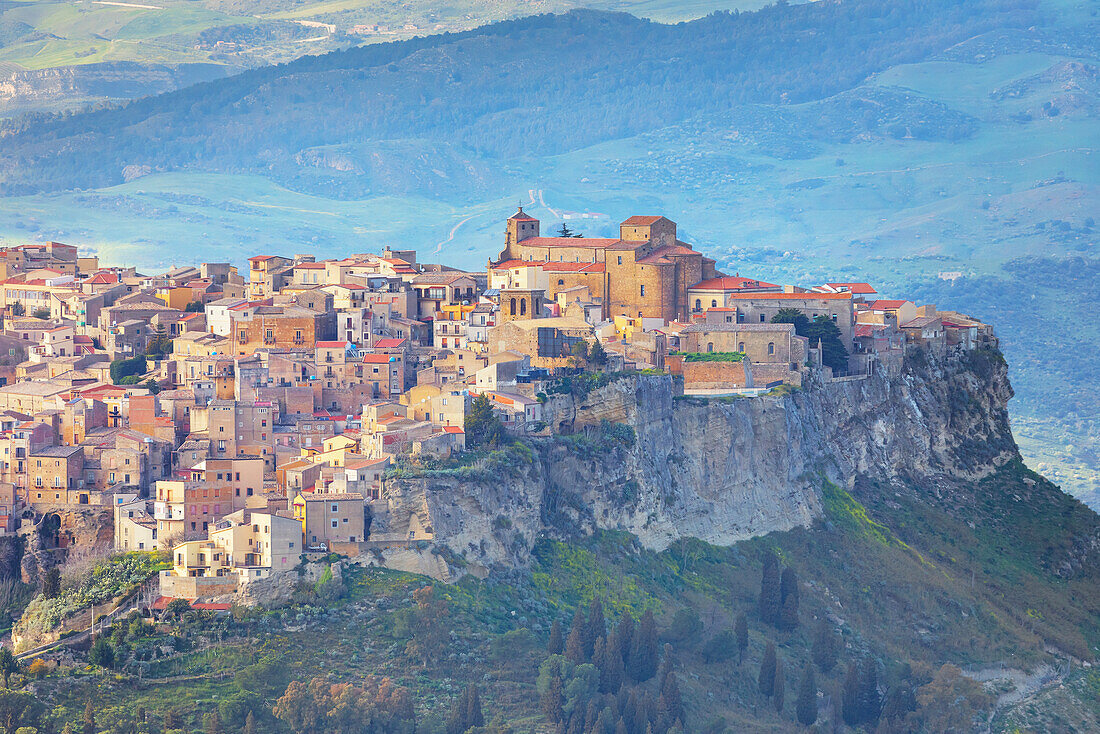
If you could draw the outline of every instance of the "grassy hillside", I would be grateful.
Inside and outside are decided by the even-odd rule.
[[[323,673],[333,681],[357,681],[370,674],[389,676],[412,692],[423,731],[434,731],[465,686],[478,683],[487,721],[499,716],[518,732],[545,731],[535,680],[553,620],[568,628],[576,607],[600,599],[613,626],[622,614],[654,613],[683,696],[687,732],[776,731],[794,728],[796,685],[811,661],[819,625],[836,632],[840,643],[835,666],[817,665],[822,722],[830,721],[850,661],[873,661],[886,700],[913,701],[887,729],[942,725],[944,695],[951,691],[983,720],[993,714],[994,732],[1020,726],[1051,732],[1085,730],[1100,725],[1088,671],[1072,666],[1044,676],[1053,650],[1091,660],[1096,655],[1100,570],[1095,550],[1080,553],[1099,532],[1096,515],[1016,463],[975,487],[940,489],[939,499],[923,486],[859,484],[852,493],[823,484],[826,517],[812,528],[772,535],[724,549],[689,540],[658,554],[641,550],[629,536],[606,533],[592,538],[538,541],[533,568],[480,581],[469,576],[453,587],[436,586],[429,600],[420,591],[429,581],[397,572],[351,568],[339,581],[301,586],[294,606],[255,615],[239,609],[229,621],[193,613],[159,631],[131,625],[112,634],[120,657],[114,675],[83,668],[80,659],[37,682],[38,697],[64,721],[79,723],[89,695],[97,703],[99,727],[124,726],[141,706],[154,732],[171,708],[186,732],[201,728],[201,714],[218,706],[225,729],[237,732],[251,709],[264,731],[288,731],[269,711],[290,681]],[[800,580],[799,625],[782,632],[761,620],[757,610],[762,558],[773,550]],[[765,645],[774,641],[786,673],[787,702],[780,712],[758,691],[757,676]],[[962,679],[951,679],[931,702],[919,703],[934,689],[933,678],[944,662],[991,681],[987,694]],[[748,648],[743,660],[720,642],[742,613],[748,621]],[[1026,689],[1026,706],[1018,703],[1014,680]]]
[[[420,1],[401,3],[373,0],[140,0],[120,2],[96,0],[5,0],[0,3],[0,81],[26,82],[37,89],[0,93],[0,118],[41,110],[75,109],[106,100],[126,99],[164,91],[165,86],[140,82],[145,69],[182,68],[215,64],[227,74],[272,63],[283,63],[306,55],[434,33],[463,31],[491,22],[537,13],[564,11],[579,6],[628,11],[663,21],[678,21],[698,17],[716,9],[753,8],[763,5],[762,0],[698,0],[674,4],[660,0],[599,0],[594,3],[579,3],[574,0],[512,0],[490,3],[468,0],[442,5]],[[94,86],[106,73],[96,65],[127,62],[138,65],[127,70],[133,86],[126,91]],[[27,71],[55,70],[93,85],[91,92],[43,84],[41,75],[26,75]]]

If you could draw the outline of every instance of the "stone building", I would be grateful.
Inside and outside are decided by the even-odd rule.
[[[676,238],[676,223],[661,216],[633,216],[621,223],[619,238],[583,238],[541,237],[539,220],[524,213],[522,208],[507,221],[505,248],[500,254],[497,266],[490,264],[490,278],[500,264],[515,261],[532,261],[543,265],[549,286],[547,296],[552,299],[558,290],[583,285],[589,288],[593,298],[600,298],[604,306],[604,318],[623,315],[669,320],[686,319],[689,311],[688,289],[698,282],[716,277],[715,263]],[[571,274],[564,273],[564,266],[570,263],[580,266]],[[586,269],[582,265],[602,263],[602,273],[596,268]],[[508,313],[502,300],[502,316]]]
[[[794,309],[800,311],[810,320],[823,316],[831,318],[840,330],[841,340],[849,353],[852,352],[854,329],[856,319],[851,293],[734,293],[729,296],[729,301],[736,309],[736,319],[738,323],[754,323],[761,324],[770,323],[772,318],[782,309]]]

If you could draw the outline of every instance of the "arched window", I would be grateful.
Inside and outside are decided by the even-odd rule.
[[[712,342],[708,342],[707,347],[707,352],[710,353],[714,351],[714,346]]]
[[[558,285],[564,285],[564,280],[562,279],[558,279]]]
[[[510,315],[516,315],[516,299],[512,298],[510,301]]]
[[[520,315],[525,315],[527,311],[527,303],[525,299],[520,301]]]
[[[768,346],[768,354],[770,355],[774,355],[775,351],[775,344],[773,343],[769,343]]]
[[[716,308],[717,306],[717,301],[716,299],[712,299],[711,306],[712,308]]]
[[[739,342],[738,346],[738,350],[741,354],[745,352],[745,346],[744,342]]]
[[[701,310],[701,299],[696,299],[695,304],[695,309],[696,311]]]

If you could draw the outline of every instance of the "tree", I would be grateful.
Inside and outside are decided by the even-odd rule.
[[[817,698],[817,689],[813,665],[806,665],[800,685],[796,705],[796,712],[797,720],[805,726],[811,726],[816,722],[818,709]]]
[[[780,586],[781,606],[778,623],[779,628],[786,631],[794,630],[798,625],[799,593],[797,577],[795,572],[792,568],[788,567],[782,571]]]
[[[635,682],[642,683],[652,678],[656,673],[658,662],[657,633],[655,620],[652,611],[647,609],[643,615],[633,637],[628,672]]]
[[[481,708],[479,692],[475,684],[465,689],[453,703],[446,724],[446,734],[462,734],[472,728],[481,728],[484,724],[484,718]]]
[[[472,447],[486,446],[495,447],[501,444],[504,440],[504,429],[503,425],[493,409],[492,404],[488,396],[480,393],[472,402],[470,408],[466,413],[464,421],[465,438],[467,446]]]
[[[761,588],[759,598],[759,612],[763,622],[775,625],[779,619],[781,608],[781,592],[779,562],[777,557],[773,551],[769,550],[764,557],[761,581]]]
[[[20,668],[18,660],[14,656],[9,647],[0,647],[0,676],[2,676],[4,688],[9,688],[9,680],[12,673],[18,672]]]
[[[631,614],[628,610],[623,612],[616,627],[616,633],[619,638],[620,645],[622,649],[623,655],[624,666],[628,664],[633,642],[633,636],[635,632],[635,623]]]
[[[582,238],[583,234],[575,232],[569,228],[565,222],[563,222],[557,232],[557,237],[570,238]]]
[[[936,673],[932,681],[920,687],[916,692],[917,714],[922,730],[938,732],[959,732],[976,730],[975,722],[981,713],[992,705],[993,699],[980,683],[964,676],[958,667],[946,663]]]
[[[744,655],[748,647],[748,636],[747,617],[743,611],[738,616],[735,623],[735,634],[737,643],[739,657],[738,662],[739,667],[742,664]]]
[[[32,316],[37,319],[46,320],[51,317],[51,312],[49,308],[41,307],[36,309],[32,312]]]
[[[602,637],[605,637],[607,633],[606,624],[602,603],[599,599],[595,599],[589,606],[585,640],[586,650],[594,650],[596,640]]]
[[[617,692],[622,684],[624,677],[624,666],[621,640],[617,631],[613,631],[607,638],[606,643],[603,647],[603,655],[601,660],[597,665],[600,671],[600,693],[613,694]]]
[[[794,325],[796,333],[801,336],[805,336],[805,332],[811,323],[808,317],[798,308],[781,308],[771,320],[771,323],[789,323]]]
[[[22,316],[26,313],[24,305],[20,301],[16,301],[9,306],[10,313],[14,316]]]
[[[828,672],[836,665],[839,647],[839,641],[835,629],[825,618],[821,618],[816,626],[812,646],[812,655],[813,661],[824,674]]]
[[[203,715],[204,734],[222,734],[222,728],[220,718],[217,710],[213,710]]]
[[[0,730],[10,734],[15,732],[21,727],[27,727],[34,731],[43,723],[42,718],[46,712],[45,707],[34,695],[23,691],[3,690],[0,694]]]
[[[782,712],[785,700],[785,678],[782,661],[776,658],[775,671],[773,687],[773,694],[774,704],[777,712]]]
[[[590,658],[586,653],[585,646],[586,624],[582,609],[579,605],[576,610],[571,628],[565,644],[565,658],[575,665],[586,663]]]
[[[877,721],[881,713],[881,695],[878,682],[878,667],[874,660],[867,659],[861,667],[859,681],[858,700],[857,704],[861,723],[871,723]]]
[[[556,618],[552,623],[548,645],[548,655],[555,655],[564,653],[564,645],[561,621]]]
[[[606,366],[608,359],[606,351],[599,340],[595,340],[589,348],[588,361],[593,365],[599,368]]]
[[[560,723],[564,717],[563,705],[564,705],[563,683],[560,675],[554,675],[550,680],[548,687],[541,697],[540,702],[542,710],[548,721],[552,723]]]
[[[583,339],[574,342],[570,350],[571,355],[581,360],[587,360],[589,355],[589,349],[588,342]]]
[[[163,719],[164,729],[177,729],[182,728],[182,717],[176,708],[170,708],[165,713]]]
[[[254,716],[252,711],[249,711],[245,721],[244,729],[243,730],[243,734],[256,734],[256,726]]]
[[[809,326],[805,335],[810,341],[810,347],[820,342],[823,363],[831,368],[836,372],[843,372],[847,370],[847,361],[848,353],[842,341],[840,329],[832,319],[824,315],[819,315]]]
[[[766,646],[758,677],[758,685],[759,689],[764,696],[769,697],[773,695],[776,677],[777,664],[776,649],[774,643],[769,641]]]
[[[403,734],[411,730],[415,721],[415,715],[412,696],[407,689],[384,677],[368,676],[360,684],[334,683],[317,676],[308,681],[291,681],[282,697],[277,700],[272,710],[273,714],[284,722],[296,734],[359,734],[365,730],[379,734]],[[370,722],[370,729],[364,729],[364,722]]]
[[[771,319],[772,323],[790,323],[794,325],[796,334],[808,338],[810,347],[815,347],[820,343],[822,350],[822,362],[836,371],[843,371],[847,369],[847,351],[844,346],[839,328],[828,315],[820,315],[811,322],[801,310],[791,308],[783,308]]]
[[[94,665],[107,669],[113,667],[115,660],[115,651],[108,639],[103,636],[101,636],[96,639],[91,648],[89,655],[89,662]]]
[[[202,312],[205,310],[205,306],[202,301],[193,301],[188,303],[185,307],[185,312]]]
[[[863,722],[860,707],[860,665],[854,661],[849,664],[846,674],[842,695],[841,711],[844,721],[850,726],[856,726]]]
[[[144,383],[143,382],[143,387],[149,390],[151,394],[155,395],[162,391],[161,385],[151,378]]]
[[[95,710],[93,706],[92,701],[88,699],[84,710],[82,726],[82,734],[96,734],[97,726],[96,728]]]

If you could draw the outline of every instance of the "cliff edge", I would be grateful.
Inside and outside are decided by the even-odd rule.
[[[553,395],[543,411],[556,435],[492,453],[473,466],[426,471],[399,471],[385,483],[389,511],[380,515],[371,533],[430,541],[453,560],[483,572],[495,565],[524,565],[535,539],[543,534],[566,536],[599,528],[629,531],[647,548],[659,550],[686,536],[720,545],[812,523],[822,512],[821,486],[824,480],[850,488],[862,477],[915,484],[937,494],[956,483],[978,481],[1019,455],[1008,422],[1007,403],[1012,394],[1003,357],[993,350],[977,350],[939,359],[917,348],[908,354],[900,373],[836,379],[809,378],[801,389],[748,398],[703,399],[679,397],[672,377],[665,375],[622,375],[585,394]]]

